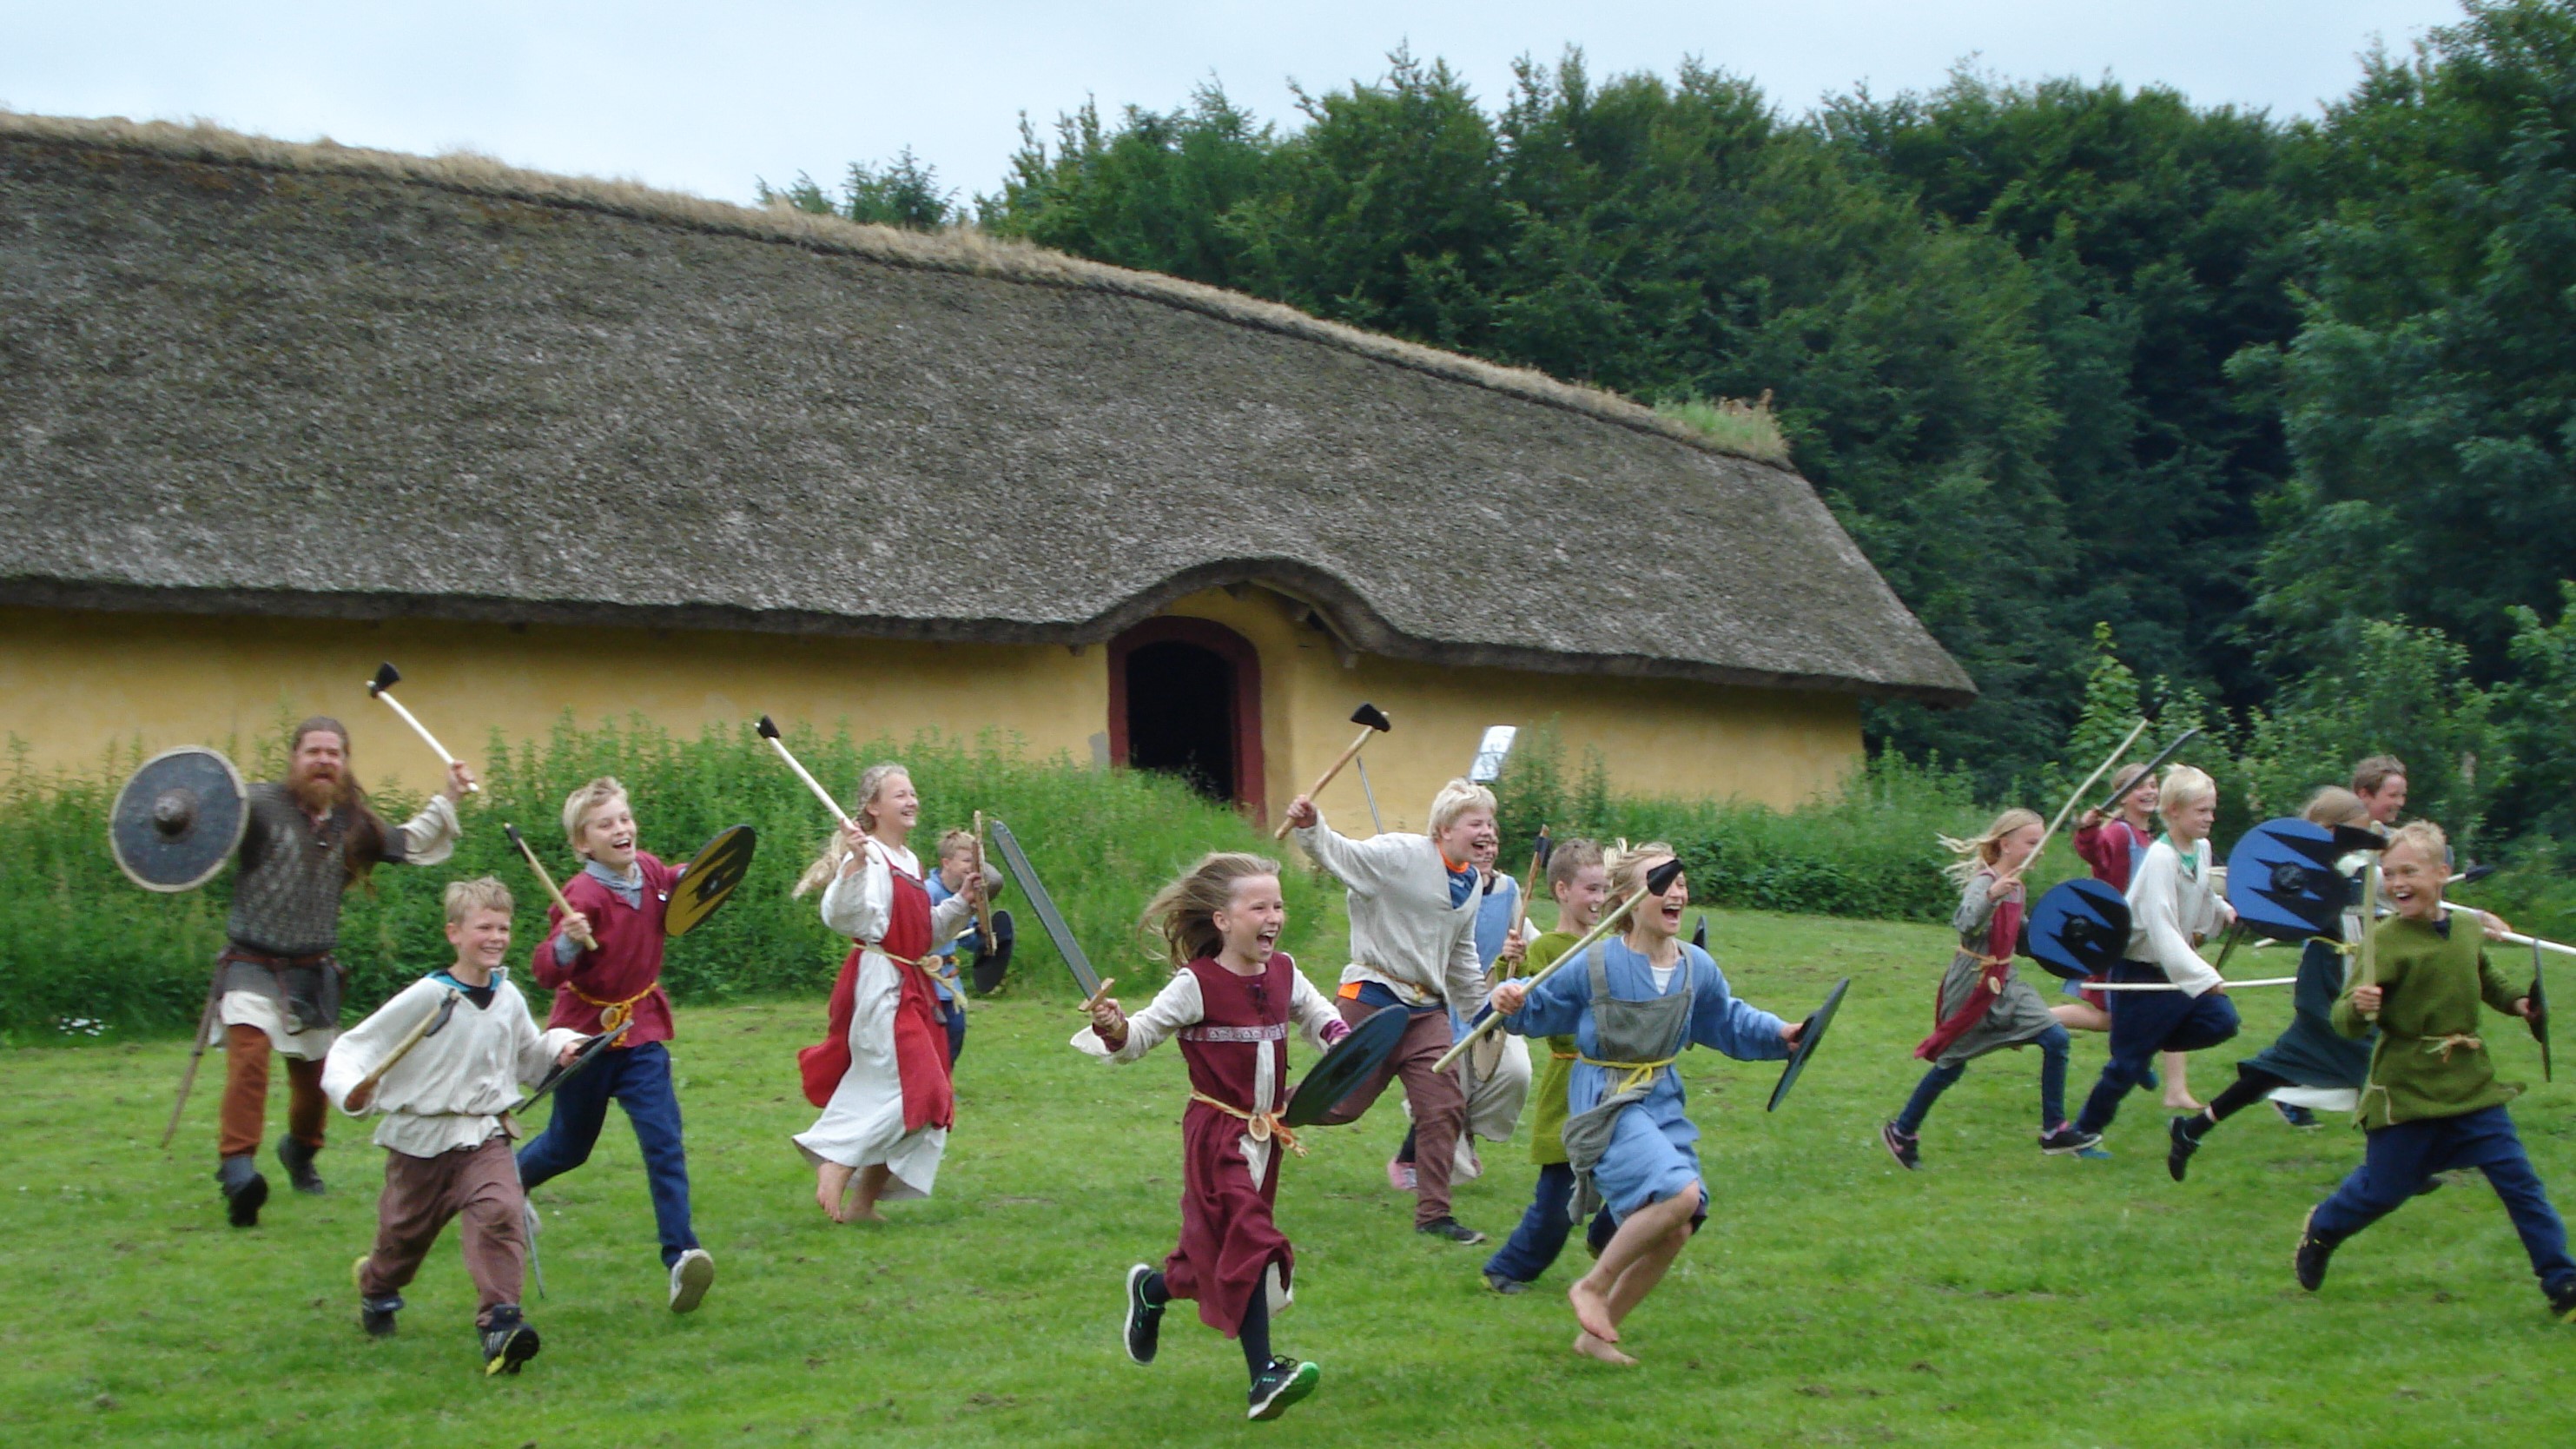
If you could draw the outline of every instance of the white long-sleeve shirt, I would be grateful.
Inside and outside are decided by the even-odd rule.
[[[1470,1011],[1484,993],[1483,972],[1473,933],[1481,897],[1471,889],[1461,903],[1451,902],[1449,874],[1437,846],[1428,836],[1408,833],[1382,834],[1361,842],[1335,833],[1319,815],[1316,825],[1295,831],[1298,842],[1320,866],[1346,886],[1352,962],[1341,972],[1340,983],[1371,982],[1384,986],[1409,1007],[1451,1001]]]
[[[824,891],[820,905],[821,918],[830,929],[855,941],[872,944],[881,942],[890,923],[894,893],[893,870],[899,868],[917,880],[922,876],[916,855],[908,848],[870,839],[861,866],[836,877]],[[962,896],[955,896],[932,907],[930,950],[956,937],[972,914],[972,908]]]
[[[2196,997],[2221,984],[2222,978],[2193,945],[2194,937],[2208,938],[2226,922],[2226,910],[2206,877],[2213,848],[2204,839],[2188,863],[2167,838],[2159,837],[2150,847],[2128,887],[2127,897],[2132,917],[2132,934],[2124,956],[2132,961],[2153,965],[2188,995]]]
[[[416,1026],[433,1015],[453,988],[432,976],[421,978],[338,1038],[325,1060],[322,1087],[333,1104],[353,1116],[381,1115],[373,1141],[391,1150],[425,1158],[482,1144],[500,1130],[500,1114],[516,1102],[521,1087],[541,1080],[563,1048],[583,1038],[567,1027],[541,1032],[506,969],[494,971],[492,999],[480,1009],[461,995],[447,1024],[419,1042],[388,1072],[365,1109],[350,1113],[346,1096]]]

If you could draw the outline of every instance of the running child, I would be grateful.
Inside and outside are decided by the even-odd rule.
[[[2154,839],[2153,823],[2160,801],[2159,786],[2141,763],[2124,764],[2114,777],[2115,814],[2107,818],[2097,809],[2086,809],[2072,837],[2072,846],[2094,878],[2125,894]],[[2051,1008],[2059,1023],[2072,1031],[2109,1032],[2111,1021],[2106,993],[2089,988],[2096,982],[2069,983],[2063,990],[2078,999]],[[2175,1111],[2199,1111],[2202,1105],[2190,1095],[2187,1079],[2188,1058],[2179,1051],[2161,1056],[2161,1083],[2165,1107]],[[2151,1089],[2159,1086],[2159,1074],[2150,1070],[2144,1082]]]

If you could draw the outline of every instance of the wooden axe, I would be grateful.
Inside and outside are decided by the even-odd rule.
[[[389,662],[384,662],[368,685],[368,693],[388,706],[410,727],[447,766],[452,767],[458,763],[456,758],[429,732],[413,714],[390,693],[392,686],[402,678],[395,666]],[[468,793],[479,793],[479,783],[468,783]]]
[[[422,1041],[444,1027],[452,1015],[462,992],[449,988],[436,1007],[408,1032],[388,1053],[383,1060],[349,1090],[344,1099],[353,1111],[364,1111],[372,1102],[378,1086],[391,1069]]]
[[[514,824],[505,823],[503,827],[505,835],[512,845],[518,849],[561,914],[563,924],[579,917],[587,923],[587,918],[573,907]]]
[[[1353,742],[1315,782],[1305,795],[1311,801],[1358,755],[1374,734],[1391,730],[1391,723],[1384,712],[1372,704],[1363,702],[1350,717],[1350,722],[1364,726]],[[1284,818],[1274,834],[1274,840],[1285,839],[1291,828]]]
[[[989,897],[989,881],[984,855],[984,813],[977,809],[973,818],[974,851],[972,865],[977,893],[974,915],[983,952],[992,952],[995,947]],[[962,983],[959,988],[961,1001],[963,997]]]
[[[845,829],[854,823],[831,794],[796,758],[783,742],[778,728],[770,717],[764,714],[757,721],[756,732],[769,743],[779,756],[826,807]]]

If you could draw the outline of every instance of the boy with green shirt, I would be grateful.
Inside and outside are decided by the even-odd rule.
[[[1505,1295],[1523,1293],[1558,1256],[1571,1229],[1570,1205],[1575,1182],[1561,1134],[1567,1117],[1570,1070],[1577,1053],[1573,1037],[1545,1038],[1548,1056],[1532,1090],[1532,1160],[1541,1168],[1531,1203],[1509,1240],[1484,1264],[1483,1275],[1490,1289]],[[1608,904],[1609,878],[1600,844],[1578,837],[1556,846],[1549,858],[1547,879],[1559,909],[1556,929],[1532,942],[1525,955],[1526,969],[1537,970],[1558,959],[1600,919]]]
[[[2360,1101],[2360,1122],[2367,1134],[2366,1160],[2327,1199],[2310,1209],[2294,1261],[2300,1286],[2316,1291],[2337,1245],[2420,1192],[2437,1172],[2474,1166],[2485,1172],[2518,1232],[2554,1315],[2576,1323],[2576,1260],[2569,1256],[2566,1230],[2532,1167],[2504,1105],[2523,1088],[2499,1080],[2478,1030],[2481,1003],[2528,1020],[2533,1002],[2487,960],[2474,911],[2450,917],[2443,900],[2448,845],[2438,826],[2416,821],[2396,830],[2381,857],[2385,892],[2396,913],[2371,929],[2367,973],[2358,970],[2331,1014],[2337,1031],[2358,1038],[2375,1025],[2380,1033]],[[2486,916],[2485,931],[2502,932],[2501,919]]]

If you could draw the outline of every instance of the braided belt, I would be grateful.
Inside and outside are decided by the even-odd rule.
[[[1617,1095],[1641,1089],[1651,1082],[1658,1072],[1673,1065],[1677,1058],[1673,1057],[1643,1062],[1607,1061],[1579,1055],[1576,1059],[1585,1064],[1625,1073],[1609,1095]]]
[[[614,1035],[621,1034],[633,1021],[635,1006],[651,994],[658,982],[648,986],[642,991],[622,1000],[610,1001],[594,997],[567,983],[566,988],[582,1001],[599,1009],[602,1032]]]
[[[2459,1049],[2484,1050],[2484,1043],[2480,1037],[2472,1033],[2451,1033],[2440,1037],[2423,1039],[2422,1050],[2428,1054],[2438,1054],[2446,1066],[2454,1051]]]
[[[1302,1158],[1307,1151],[1276,1111],[1261,1113],[1250,1112],[1194,1089],[1190,1095],[1192,1101],[1205,1104],[1248,1125],[1246,1133],[1256,1143],[1274,1141]]]

